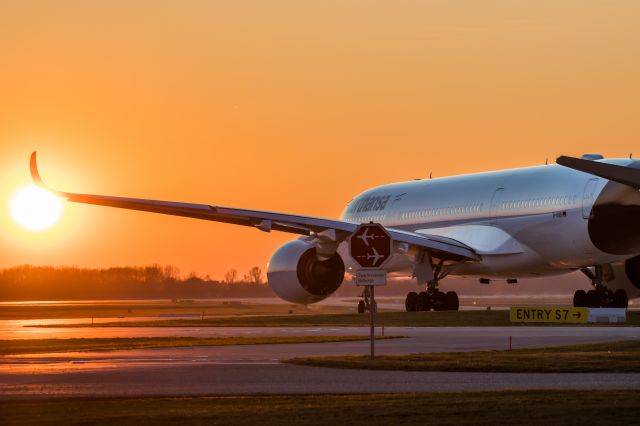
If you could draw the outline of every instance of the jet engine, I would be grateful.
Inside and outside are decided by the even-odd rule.
[[[640,296],[640,255],[629,259],[624,262],[612,264],[613,275],[613,279],[606,281],[606,286],[612,289],[621,289],[626,291],[629,298],[632,298]]]
[[[281,298],[292,303],[309,304],[323,300],[337,290],[343,281],[345,272],[345,265],[338,252],[324,261],[317,258],[315,245],[302,239],[298,239],[284,244],[273,254],[269,262],[267,273],[268,282],[273,291]]]

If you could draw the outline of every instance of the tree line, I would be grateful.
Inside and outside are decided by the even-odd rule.
[[[265,285],[262,271],[257,265],[241,276],[236,269],[228,269],[223,281],[213,280],[207,275],[203,277],[193,273],[181,278],[178,268],[171,266],[115,267],[100,269],[24,265],[0,270],[0,301],[56,300],[107,299],[171,299],[276,297],[269,286]],[[577,288],[589,289],[588,283],[581,275],[572,274],[564,276],[524,281],[516,286],[499,282],[488,285],[479,285],[476,280],[463,280],[455,278],[446,280],[441,284],[443,291],[455,290],[464,295],[570,294]],[[376,289],[377,296],[404,296],[410,291],[420,291],[414,280],[406,279],[390,279],[390,284]],[[352,285],[346,277],[345,282],[335,294],[342,297],[359,297],[363,289]]]
[[[269,287],[264,284],[261,269],[257,266],[252,268],[240,280],[238,271],[234,269],[228,270],[224,281],[213,280],[208,276],[202,277],[194,273],[181,278],[177,267],[154,265],[139,267],[115,267],[100,269],[23,265],[0,270],[0,300],[5,301],[36,300],[110,299],[165,298],[173,299],[180,298],[268,297],[274,296]]]

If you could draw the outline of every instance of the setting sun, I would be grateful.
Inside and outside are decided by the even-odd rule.
[[[50,192],[32,185],[28,185],[16,191],[11,200],[10,206],[11,210],[11,214],[16,223],[29,230],[38,231],[48,229],[57,223],[62,213],[62,204],[60,199]]]

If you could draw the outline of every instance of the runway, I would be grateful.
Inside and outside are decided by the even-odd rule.
[[[640,374],[588,373],[584,374],[478,373],[421,372],[344,370],[288,365],[281,361],[294,357],[332,355],[368,355],[369,341],[332,343],[230,346],[63,353],[0,357],[0,397],[39,396],[121,396],[245,394],[292,394],[457,391],[512,389],[640,389]],[[408,337],[377,342],[377,354],[403,354],[444,351],[466,351],[488,349],[506,349],[511,335],[514,348],[636,339],[640,338],[640,328],[624,327],[444,327],[431,328],[395,327],[386,329],[386,334]],[[369,329],[356,327],[273,328],[251,327],[243,328],[206,328],[207,335],[249,335],[253,336],[355,334],[366,335]],[[199,335],[199,330],[183,329],[181,335]]]

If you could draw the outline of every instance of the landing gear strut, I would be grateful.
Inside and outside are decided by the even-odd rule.
[[[358,302],[358,308],[357,306],[358,312],[360,314],[371,310],[372,306],[370,302],[370,291],[369,286],[365,286],[363,291],[362,296],[363,299]],[[377,304],[374,300],[373,306],[374,312],[377,312]]]
[[[613,291],[604,285],[605,268],[601,265],[597,265],[593,268],[582,268],[581,272],[589,278],[594,288],[586,292],[583,290],[578,290],[574,293],[573,304],[574,307],[587,307],[596,308],[603,307],[624,308],[628,308],[628,297],[626,291],[619,289]]]
[[[443,278],[447,274],[442,274],[442,260],[434,269],[434,279],[428,282],[426,291],[418,293],[414,292],[409,292],[405,300],[405,308],[407,312],[422,311],[428,311],[433,309],[435,311],[455,311],[459,310],[459,299],[457,293],[452,291],[445,293],[438,289],[439,280]]]

